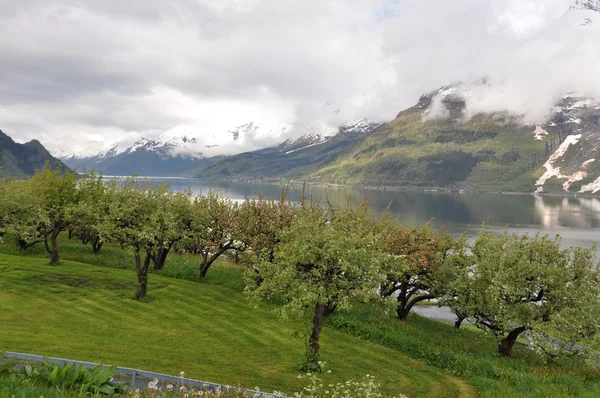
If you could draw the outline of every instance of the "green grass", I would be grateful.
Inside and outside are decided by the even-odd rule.
[[[456,331],[451,324],[429,320],[416,315],[411,315],[407,322],[400,322],[391,315],[387,316],[380,310],[369,306],[362,306],[351,311],[337,314],[328,320],[329,326],[361,338],[366,341],[375,342],[396,349],[405,355],[422,361],[463,379],[473,385],[482,397],[562,397],[567,396],[596,397],[600,396],[600,370],[575,358],[554,359],[536,354],[523,347],[515,346],[512,358],[504,358],[496,353],[495,339],[475,328],[465,325]]]
[[[196,282],[197,259],[192,256],[170,255],[165,270],[150,276],[149,300],[141,302],[132,299],[136,283],[132,255],[113,245],[103,247],[100,255],[93,255],[89,246],[60,237],[63,265],[51,267],[41,245],[25,253],[16,252],[10,240],[0,246],[0,309],[0,350],[16,351],[131,367],[172,374],[184,371],[192,378],[267,390],[297,391],[304,385],[297,378],[296,364],[303,354],[303,339],[294,335],[308,324],[301,320],[282,320],[274,312],[275,306],[265,304],[257,308],[251,307],[243,293],[243,269],[226,261],[218,262],[205,281]],[[512,358],[503,358],[496,353],[495,341],[474,328],[464,327],[457,332],[451,324],[432,321],[413,315],[403,323],[376,307],[361,306],[349,312],[339,312],[329,319],[323,332],[322,358],[333,371],[331,381],[359,380],[366,374],[374,374],[389,394],[399,390],[411,397],[527,397],[600,396],[600,371],[577,360],[552,360],[517,347]]]
[[[177,375],[183,369],[188,377],[252,388],[259,386],[264,390],[297,391],[303,386],[295,366],[303,352],[303,340],[293,335],[304,324],[297,320],[282,321],[274,312],[274,307],[267,305],[256,308],[250,306],[240,289],[241,272],[233,266],[220,263],[211,271],[205,284],[158,275],[150,275],[149,300],[142,302],[132,300],[135,284],[135,274],[129,269],[128,256],[122,254],[118,248],[107,246],[98,257],[85,253],[88,248],[71,241],[62,241],[63,260],[61,266],[49,267],[37,247],[32,253],[18,256],[0,253],[0,349],[143,369]],[[333,371],[330,381],[359,380],[366,374],[375,374],[387,393],[402,391],[413,397],[443,397],[474,396],[470,386],[453,376],[402,354],[396,349],[360,340],[345,333],[326,328],[323,333],[322,358]],[[173,256],[167,266],[182,270],[193,258]],[[66,260],[73,257],[84,258],[95,265]],[[12,252],[11,244],[0,245],[1,251]],[[102,263],[116,268],[101,267]]]

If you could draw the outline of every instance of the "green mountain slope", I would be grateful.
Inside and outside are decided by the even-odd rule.
[[[464,103],[456,98],[443,100],[450,114],[446,117],[427,121],[422,116],[431,104],[431,98],[425,95],[416,106],[402,112],[389,124],[371,134],[344,157],[314,173],[313,176],[330,182],[352,184],[429,187],[439,187],[531,191],[537,179],[543,172],[541,168],[547,156],[544,141],[534,139],[535,126],[524,126],[508,115],[499,113],[477,115],[467,121],[463,121],[462,114]]]
[[[15,143],[11,138],[0,130],[0,177],[21,177],[33,175],[37,169],[43,168],[46,162],[50,162],[51,168],[59,168],[64,171],[67,170],[66,166],[59,160],[53,157],[38,140],[33,140],[24,144]]]

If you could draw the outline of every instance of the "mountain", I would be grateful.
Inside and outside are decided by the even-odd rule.
[[[53,157],[38,140],[33,140],[24,144],[15,143],[11,138],[0,130],[0,177],[21,177],[32,176],[36,170],[44,167],[48,161],[53,169],[59,168],[63,171],[67,170],[66,166],[59,160]]]
[[[389,123],[375,123],[363,120],[339,126],[337,134],[329,136],[311,132],[292,142],[286,141],[276,147],[250,152],[224,158],[200,171],[197,176],[205,178],[291,178],[354,185],[419,187],[435,187],[499,191],[540,192],[600,192],[600,156],[596,153],[600,147],[600,103],[574,94],[568,94],[561,98],[545,122],[538,125],[524,124],[522,116],[504,112],[468,114],[467,104],[473,88],[480,89],[489,86],[485,79],[474,82],[448,85],[422,96],[416,105],[401,112]]]
[[[576,0],[572,6],[571,4],[570,10],[595,11],[600,13],[600,0]]]
[[[200,171],[196,176],[204,178],[297,178],[306,176],[319,169],[334,162],[375,130],[382,127],[383,123],[372,122],[364,119],[340,125],[334,135],[325,135],[321,132],[310,132],[294,141],[286,141],[275,147],[249,152],[227,157],[220,160]]]
[[[254,146],[253,141],[262,139],[266,136],[273,135],[282,135],[289,126],[279,121],[271,122],[263,121],[259,123],[247,123],[233,128],[209,126],[178,126],[163,133],[154,139],[142,138],[129,146],[123,142],[116,143],[109,149],[92,156],[79,155],[75,154],[61,158],[68,166],[80,169],[93,169],[108,175],[135,175],[151,176],[189,175],[210,165],[221,158],[220,153],[250,145]]]
[[[575,26],[589,27],[597,28],[600,23],[600,0],[577,0],[570,8],[567,13],[563,16],[563,20],[568,21],[568,25]]]
[[[541,125],[530,125],[523,123],[520,117],[506,112],[482,113],[470,117],[466,115],[466,95],[460,85],[452,85],[422,96],[417,105],[399,113],[393,121],[369,135],[333,162],[312,173],[311,177],[328,182],[363,185],[463,188],[499,191],[584,192],[600,191],[600,158],[596,154],[600,144],[600,106],[592,100],[568,94],[560,100],[547,122]]]
[[[124,151],[119,151],[118,144],[106,151],[90,157],[82,157],[72,156],[62,159],[69,167],[80,169],[93,169],[98,172],[102,172],[107,175],[127,175],[156,176],[187,175],[210,164],[218,158],[206,158],[202,156],[194,156],[181,153],[172,153],[174,142],[165,143],[158,140],[150,140],[142,138]]]
[[[556,107],[553,115],[540,131],[545,136],[546,148],[550,148],[551,155],[544,164],[544,173],[536,182],[537,192],[590,192],[595,193],[600,191],[600,157],[597,152],[600,147],[600,103],[589,99],[570,94],[564,97]]]

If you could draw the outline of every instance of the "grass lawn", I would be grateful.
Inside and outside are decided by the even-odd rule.
[[[242,276],[237,269],[221,264],[211,271],[206,284],[157,275],[150,275],[149,300],[144,303],[131,299],[135,286],[135,273],[129,270],[115,269],[65,260],[60,266],[51,267],[34,252],[31,256],[0,255],[0,350],[15,351],[130,367],[173,374],[183,371],[192,378],[253,388],[257,386],[266,391],[278,390],[290,393],[302,389],[302,381],[297,379],[296,363],[303,352],[303,339],[294,336],[300,321],[281,321],[270,305],[252,308],[237,287]],[[374,374],[388,393],[402,391],[413,397],[464,397],[475,396],[473,389],[464,381],[382,345],[363,341],[327,327],[323,333],[322,358],[334,372],[329,377],[331,381],[359,380],[366,374]],[[109,249],[95,260],[116,261]],[[228,279],[237,274],[236,281],[223,285],[220,281]],[[64,250],[63,258],[77,255]],[[6,243],[1,250],[11,250]]]
[[[173,374],[183,371],[191,378],[252,388],[258,386],[265,391],[279,390],[288,393],[300,390],[303,385],[295,366],[304,351],[303,339],[295,336],[305,323],[299,320],[283,320],[274,313],[275,306],[265,304],[257,308],[251,307],[243,293],[243,271],[238,267],[222,260],[209,271],[207,281],[196,282],[198,262],[194,257],[170,255],[164,271],[150,275],[149,300],[141,302],[132,299],[136,283],[132,255],[113,245],[106,245],[99,255],[93,255],[89,246],[61,237],[62,265],[50,267],[42,246],[37,246],[24,253],[17,253],[8,238],[0,247],[0,349],[117,365]],[[403,323],[375,307],[361,306],[349,312],[339,312],[327,320],[322,337],[322,358],[333,372],[328,378],[333,382],[361,379],[366,374],[374,374],[387,393],[402,392],[411,397],[600,397],[600,370],[575,359],[553,360],[516,347],[513,358],[502,358],[496,353],[495,342],[473,328],[454,329],[452,325],[428,320],[413,314]]]

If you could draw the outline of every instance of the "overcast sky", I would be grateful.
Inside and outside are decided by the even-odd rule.
[[[416,103],[422,93],[460,79],[491,77],[502,86],[501,93],[478,98],[477,104],[482,107],[508,106],[540,118],[561,90],[599,87],[597,55],[594,45],[573,48],[572,42],[564,43],[566,34],[556,35],[556,25],[566,23],[563,16],[575,0],[147,0],[0,0],[0,129],[22,143],[36,137],[56,155],[78,152],[94,153],[119,140],[155,136],[178,125],[217,126],[276,118],[293,124],[287,135],[299,136],[316,120],[332,125],[363,117],[389,122],[401,110]]]

